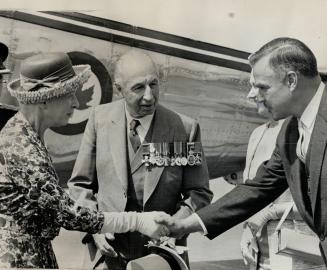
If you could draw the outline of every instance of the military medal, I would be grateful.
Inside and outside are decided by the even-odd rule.
[[[153,143],[155,151],[155,165],[159,166],[163,166],[164,161],[163,160],[161,156],[161,151],[162,153],[161,147],[161,143]]]
[[[153,166],[185,166],[190,165],[188,166],[202,165],[202,151],[200,142],[174,142],[172,143],[162,142],[160,143],[150,143],[142,144],[143,150],[143,154],[142,163],[144,163],[146,167]]]
[[[196,165],[201,165],[202,163],[202,157],[201,153],[197,153],[196,158]]]
[[[174,143],[168,143],[169,147],[169,155],[170,161],[169,165],[171,166],[175,166],[176,165],[175,158],[175,150]]]
[[[175,166],[176,165],[175,158],[176,157],[171,157],[170,160],[170,166]]]
[[[149,160],[151,164],[151,165],[155,165],[156,163],[155,150],[156,152],[154,145],[154,143],[149,143],[150,152],[150,156]]]
[[[143,154],[142,163],[144,163],[146,167],[150,166],[150,146],[147,142],[146,144],[142,144],[142,152]]]
[[[160,167],[164,165],[164,159],[160,156],[156,156],[156,165]]]
[[[182,166],[186,166],[188,163],[188,162],[187,158],[183,156],[182,158],[181,156],[181,164]]]
[[[164,166],[169,166],[170,164],[170,159],[169,155],[170,155],[169,143],[165,142],[163,142],[162,145],[162,153],[164,164]]]
[[[181,144],[182,151],[181,158],[181,164],[182,166],[186,166],[188,163],[186,152],[186,144],[187,143],[183,142]]]
[[[177,166],[181,166],[182,165],[181,161],[182,155],[182,142],[174,142],[174,149],[175,163]]]
[[[180,157],[176,157],[175,160],[175,165],[180,166],[181,166],[181,158]]]
[[[187,143],[187,155],[188,165],[193,166],[196,164],[196,158],[194,154],[195,154],[194,150],[195,150],[194,142],[191,142]]]
[[[202,147],[200,142],[195,142],[195,146],[196,160],[196,165],[201,165],[202,163]]]
[[[199,142],[188,142],[187,145],[187,150],[188,164],[191,166],[197,165],[201,165],[202,161],[201,157],[202,155],[201,143]]]
[[[196,164],[196,159],[194,155],[189,155],[187,161],[188,165],[193,166]]]

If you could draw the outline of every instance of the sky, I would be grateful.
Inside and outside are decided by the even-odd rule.
[[[78,11],[101,17],[151,29],[194,39],[249,52],[253,52],[266,42],[276,37],[287,36],[297,38],[303,41],[313,50],[317,57],[320,70],[327,71],[327,32],[323,28],[326,24],[325,14],[327,9],[327,0],[315,0],[311,1],[301,0],[277,0],[271,1],[253,0],[151,0],[57,0],[1,0],[0,9],[66,10]]]

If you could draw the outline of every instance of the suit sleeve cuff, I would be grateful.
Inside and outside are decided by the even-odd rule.
[[[202,230],[203,230],[202,233],[204,236],[208,234],[208,232],[205,226],[205,225],[202,220],[199,216],[198,214],[194,213],[191,215],[194,216],[197,220],[201,226]]]

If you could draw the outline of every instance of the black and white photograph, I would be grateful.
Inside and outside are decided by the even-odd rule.
[[[327,269],[327,34],[324,29],[327,1],[283,0],[270,1],[250,0],[141,0],[45,1],[1,0],[0,5],[0,269],[207,270],[274,270]]]

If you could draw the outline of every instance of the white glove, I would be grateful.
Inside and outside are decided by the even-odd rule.
[[[256,237],[253,235],[251,229],[247,226],[245,226],[242,234],[240,246],[241,246],[241,251],[245,265],[252,264],[252,265],[256,265],[258,257],[258,254],[259,250]]]
[[[107,232],[116,233],[124,233],[130,231],[137,231],[143,234],[155,239],[159,239],[161,236],[165,236],[169,234],[169,230],[166,226],[159,224],[154,221],[154,218],[159,215],[168,215],[163,212],[145,212],[141,213],[133,212],[104,212],[104,224],[102,228],[101,233],[109,233]]]
[[[253,235],[257,237],[257,238],[261,236],[261,231],[264,225],[270,220],[274,220],[279,219],[279,217],[276,211],[276,207],[275,204],[271,204],[257,213],[248,220],[247,223],[248,225],[252,231]]]
[[[154,218],[159,215],[168,215],[163,212],[145,212],[141,213],[137,213],[138,215],[138,220],[136,230],[145,235],[149,236],[150,238],[159,239],[163,236],[167,236],[170,233],[168,228],[164,225],[159,224],[154,221]]]
[[[109,243],[115,239],[114,235],[110,233],[105,233],[107,234],[94,234],[93,237],[94,242],[98,249],[101,253],[103,255],[111,257],[117,257],[117,254],[115,250]]]

